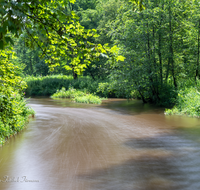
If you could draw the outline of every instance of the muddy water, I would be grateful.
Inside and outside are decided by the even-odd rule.
[[[110,100],[105,101],[103,105],[99,106],[71,103],[65,100],[37,99],[30,99],[30,105],[34,108],[37,113],[35,119],[30,122],[26,130],[9,140],[7,144],[0,148],[0,190],[180,190],[200,190],[200,119],[173,116],[164,116],[163,109],[149,105],[144,105],[139,101]]]

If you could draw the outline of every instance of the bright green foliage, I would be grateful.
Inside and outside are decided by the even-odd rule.
[[[178,94],[177,102],[175,106],[171,109],[166,109],[166,115],[184,115],[196,117],[200,117],[200,93],[196,87],[191,87],[189,88],[185,88],[184,90],[180,90]]]
[[[5,19],[1,21],[1,26],[7,27],[7,35],[4,29],[0,29],[2,44],[10,43],[8,32],[16,36],[16,32],[25,31],[21,37],[29,36],[29,40],[25,39],[23,42],[31,48],[37,43],[39,49],[41,60],[45,59],[52,70],[56,70],[56,73],[69,74],[73,74],[73,78],[84,75],[89,77],[83,77],[73,80],[63,76],[51,77],[40,77],[36,78],[30,77],[28,81],[27,95],[51,95],[64,86],[68,90],[70,85],[76,89],[82,89],[86,88],[88,92],[92,93],[96,92],[101,96],[135,98],[139,98],[146,102],[150,102],[169,107],[176,103],[176,99],[181,92],[185,87],[181,84],[191,80],[193,84],[187,87],[195,86],[195,82],[200,76],[200,5],[198,0],[187,1],[171,0],[85,0],[70,1],[68,0],[62,1],[46,1],[38,0],[31,3],[24,1],[14,1],[4,2],[5,6],[12,7],[11,12],[7,9],[0,11],[0,14],[5,16]],[[46,68],[41,66],[45,63],[40,64],[36,59],[32,65],[34,57],[39,57],[39,55],[33,57],[34,51],[27,49],[24,54],[20,52],[20,64],[26,64],[27,72],[36,76],[40,75],[39,69],[43,70],[42,75],[53,74],[48,70],[46,73]],[[9,13],[13,19],[15,18],[15,28],[20,17],[24,22],[18,24],[21,29],[14,30],[9,24]],[[63,67],[70,71],[68,72],[63,72]],[[16,50],[20,51],[20,44]],[[19,14],[19,17],[12,16]],[[80,24],[79,19],[76,15],[80,16]],[[59,69],[54,69],[59,65]]]
[[[101,104],[102,102],[102,98],[100,98],[97,96],[90,94],[88,94],[84,96],[78,96],[74,98],[74,101],[78,103],[95,104]],[[103,99],[105,99],[104,97]]]
[[[133,8],[138,9],[141,11],[144,9],[145,9],[145,4],[144,6],[145,1],[143,0],[130,0],[128,1],[133,3]]]
[[[97,32],[96,38],[91,38],[92,41],[97,44],[99,43],[102,44],[108,44],[108,47],[112,47],[113,45],[113,41],[112,43],[111,38],[108,34],[110,30],[109,25],[110,24],[115,20],[118,14],[118,10],[122,4],[123,2],[120,0],[101,0],[97,1],[93,0],[77,0],[73,6],[73,9],[77,14],[80,18],[80,22],[82,26],[83,26],[87,29],[91,29],[96,28]],[[107,78],[110,73],[111,69],[110,68],[110,63],[114,62],[117,56],[115,54],[115,59],[111,59],[108,63],[108,54],[111,58],[113,55],[112,53],[108,53],[112,50],[108,51],[107,52],[107,56],[106,53],[101,53],[97,60],[92,60],[90,65],[88,65],[84,72],[84,75],[89,75],[95,80],[100,80],[98,79],[104,80]],[[105,48],[108,50],[110,48]]]
[[[36,46],[36,47],[33,48],[29,47],[26,46],[26,42],[27,42],[29,38],[27,34],[23,34],[17,39],[15,41],[14,49],[16,53],[17,58],[16,63],[22,68],[23,72],[23,76],[29,75],[38,76],[40,75],[45,76],[51,74],[72,74],[72,72],[71,71],[67,71],[63,66],[66,65],[66,60],[62,58],[59,60],[60,67],[55,67],[53,71],[50,71],[50,67],[49,69],[48,64],[45,63],[45,58],[40,57],[40,56],[42,52],[40,48]]]
[[[67,90],[63,87],[61,90],[57,90],[57,92],[50,97],[55,98],[69,98],[73,101],[77,102],[78,103],[97,104],[101,104],[102,100],[103,99],[95,95],[81,91],[77,90],[73,88],[69,88],[69,90],[65,91]]]
[[[57,0],[59,1],[46,0],[48,1],[40,0],[30,2],[26,0],[20,1],[10,0],[12,1],[0,1],[0,19],[1,23],[0,28],[0,49],[3,49],[8,43],[12,42],[12,38],[10,38],[10,32],[17,37],[25,31],[29,38],[27,45],[31,47],[37,45],[41,50],[41,54],[46,56],[45,61],[53,71],[55,67],[60,66],[60,60],[65,58],[66,62],[65,69],[70,70],[80,75],[90,63],[98,58],[103,53],[109,52],[109,47],[93,43],[91,39],[97,37],[95,29],[87,30],[79,23],[78,18],[74,11],[71,10],[71,6],[76,0]]]
[[[77,96],[83,96],[86,94],[83,92],[70,87],[66,92],[66,90],[63,86],[61,90],[57,90],[56,93],[55,93],[50,97],[55,98],[75,98]]]
[[[11,60],[15,58],[13,54],[12,49],[8,50],[9,49],[5,50],[0,50],[0,144],[4,143],[6,139],[15,134],[24,128],[27,121],[28,116],[33,113],[33,111],[27,107],[23,97],[24,89],[26,87],[26,83],[22,80],[22,78],[17,76],[18,67],[14,66]]]

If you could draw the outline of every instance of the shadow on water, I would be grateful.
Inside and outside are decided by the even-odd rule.
[[[190,140],[187,140],[178,135],[172,134],[162,135],[156,136],[152,138],[142,138],[138,139],[134,138],[128,140],[123,144],[129,147],[134,150],[133,158],[105,169],[96,170],[88,174],[83,175],[79,175],[78,178],[82,179],[93,180],[93,188],[91,189],[119,190],[123,189],[128,190],[189,190],[195,190],[200,189],[200,174],[199,176],[200,168],[200,153],[199,142],[198,144]]]
[[[140,100],[132,100],[118,99],[114,99],[112,100],[108,99],[108,101],[104,101],[102,105],[102,107],[110,109],[121,112],[121,113],[134,115],[139,114],[146,113],[144,114],[152,113],[159,114],[163,114],[164,112],[164,108],[151,104],[145,104]]]

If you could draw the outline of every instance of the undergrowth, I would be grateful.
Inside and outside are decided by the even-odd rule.
[[[24,99],[24,89],[26,88],[26,84],[20,76],[19,77],[20,68],[12,62],[16,59],[14,53],[11,48],[8,48],[4,50],[0,50],[0,145],[4,144],[8,138],[16,134],[24,128],[26,127],[26,124],[30,115],[34,114],[34,111],[26,105],[26,101]]]
[[[10,97],[6,95],[0,93],[0,103],[1,107],[0,120],[0,145],[4,144],[8,138],[9,138],[16,134],[25,128],[27,123],[28,123],[29,117],[34,115],[35,113],[31,108],[26,105],[26,102],[23,97],[19,94],[13,93]]]
[[[195,117],[200,117],[200,92],[199,83],[200,83],[197,79],[197,83],[191,82],[184,83],[180,85],[180,89],[178,92],[178,97],[177,97],[175,106],[171,109],[166,109],[165,114],[168,115],[185,115]]]
[[[97,104],[101,104],[101,103],[104,98],[100,98],[99,96],[92,94],[86,92],[86,90],[82,91],[74,89],[75,88],[70,87],[69,90],[66,90],[64,87],[60,90],[56,90],[58,91],[51,96],[53,98],[69,98],[73,101],[77,102],[78,103]]]
[[[83,76],[78,78],[74,80],[72,75],[68,75],[70,76],[64,75],[52,75],[50,76],[40,76],[36,77],[32,76],[28,76],[25,78],[25,82],[26,80],[28,86],[26,90],[25,91],[27,97],[34,96],[50,96],[57,92],[57,90],[61,90],[62,87],[66,88],[64,89],[68,89],[71,87],[75,89],[80,90],[86,89],[87,91],[88,92],[93,94],[97,93],[95,94],[101,97],[116,97],[114,90],[110,89],[108,84],[109,83],[101,80],[93,80],[91,77],[87,76]],[[103,85],[106,84],[108,85]]]

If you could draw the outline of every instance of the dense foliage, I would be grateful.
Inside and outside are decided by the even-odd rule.
[[[1,143],[5,141],[5,139],[19,131],[23,128],[29,114],[31,113],[23,99],[23,91],[25,87],[25,84],[19,76],[24,76],[24,74],[38,74],[38,70],[43,70],[42,74],[46,75],[48,72],[47,66],[43,65],[48,63],[49,71],[52,72],[56,66],[62,66],[68,70],[72,70],[75,79],[77,74],[81,74],[86,67],[90,64],[92,60],[96,60],[101,55],[108,52],[114,52],[105,45],[104,47],[100,44],[93,43],[92,39],[98,36],[95,29],[87,30],[79,23],[78,18],[74,11],[72,11],[71,6],[76,0],[68,0],[50,1],[38,0],[30,2],[26,0],[20,1],[12,0],[10,1],[0,1],[0,59],[0,83],[0,137]],[[9,51],[5,48],[9,48],[15,44],[15,51],[19,58],[11,63],[9,59],[13,54],[13,50]],[[22,44],[21,45],[20,41],[29,48],[27,52],[24,47],[22,52],[21,50]],[[22,73],[22,69],[26,69],[27,73]],[[39,66],[33,65],[37,62],[40,62]],[[35,62],[32,61],[34,57]],[[18,69],[17,65],[19,66],[20,70]],[[28,64],[29,64],[29,68],[27,69]]]
[[[70,4],[67,10],[72,10],[79,16],[81,25],[86,29],[96,29],[97,33],[96,38],[87,37],[93,43],[109,44],[107,46],[112,48],[113,52],[119,59],[108,59],[107,55],[101,54],[98,60],[94,58],[91,63],[78,74],[90,76],[95,80],[103,80],[108,82],[107,88],[112,89],[121,97],[130,98],[139,97],[145,102],[151,102],[165,106],[174,105],[179,89],[178,82],[188,80],[196,80],[199,76],[200,38],[200,25],[199,18],[200,12],[198,0],[187,1],[171,0],[158,0],[154,1],[148,0],[139,1],[127,0],[101,0],[97,1],[91,0],[83,1],[77,0],[74,4]],[[73,71],[64,72],[63,68],[68,68],[69,63],[62,55],[58,55],[61,59],[59,63],[60,68],[56,73],[69,74],[73,74]],[[31,67],[34,75],[40,74],[42,69],[38,71],[36,61],[32,67],[30,61],[26,65],[28,75],[31,71]],[[23,53],[19,53],[19,57],[23,57]],[[75,64],[80,65],[81,61]],[[24,61],[31,60],[25,58]],[[48,74],[51,74],[48,70]]]
[[[199,97],[200,59],[200,4],[198,0],[185,1],[175,0],[62,0],[55,1],[45,0],[27,1],[9,0],[11,1],[0,1],[0,85],[0,127],[1,138],[6,138],[20,130],[24,125],[30,110],[26,106],[23,98],[23,94],[26,85],[20,77],[24,77],[28,84],[26,91],[28,96],[37,95],[51,95],[64,87],[68,90],[70,86],[76,89],[85,89],[102,97],[140,98],[144,103],[149,102],[169,107],[175,104],[175,109],[165,111],[169,114],[184,114],[196,116],[200,116],[199,107],[200,101]],[[13,59],[15,51],[17,58]]]
[[[168,115],[184,115],[196,117],[200,117],[200,81],[198,80],[197,79],[196,84],[191,80],[190,82],[188,79],[188,81],[182,84],[178,84],[181,86],[179,91],[178,92],[178,96],[176,100],[176,105],[171,109],[166,109],[165,114]]]
[[[4,50],[1,50],[0,53],[0,144],[3,144],[6,140],[6,139],[15,134],[24,128],[27,121],[29,115],[34,113],[30,108],[26,106],[26,103],[23,96],[24,96],[24,90],[26,86],[26,84],[21,77],[17,76],[18,71],[19,73],[19,68],[12,63],[14,59],[14,55],[12,51],[12,49],[8,49]]]
[[[198,87],[196,81],[200,76],[199,72],[200,54],[200,6],[199,1],[195,0],[189,1],[169,0],[158,0],[154,1],[148,0],[139,1],[127,0],[101,0],[93,7],[87,8],[87,10],[81,9],[77,10],[81,17],[81,23],[89,28],[94,27],[96,23],[96,28],[99,36],[95,41],[107,42],[111,46],[117,45],[120,51],[119,53],[125,57],[125,60],[112,63],[108,60],[105,64],[100,64],[100,68],[104,68],[107,74],[108,82],[104,86],[111,89],[115,89],[116,93],[123,97],[129,98],[140,97],[144,102],[151,102],[168,107],[175,104],[180,104],[176,99],[185,87],[179,84],[184,84],[188,81],[192,81],[191,85],[187,87],[186,91],[190,92],[194,88]],[[93,68],[98,69],[99,63],[94,63]],[[196,92],[196,97],[200,96]]]
[[[26,90],[25,89],[26,95],[27,96],[48,96],[53,95],[56,91],[62,89],[60,88],[64,87],[68,90],[71,86],[72,87],[76,89],[87,89],[88,92],[93,93],[98,92],[96,93],[100,96],[105,96],[105,91],[98,87],[100,85],[104,83],[100,80],[98,80],[94,81],[90,76],[84,77],[80,77],[74,80],[73,76],[59,75],[50,75],[52,76],[47,76],[41,77],[43,76],[37,77],[29,76],[25,78],[25,82],[26,81],[28,86]],[[112,94],[107,93],[106,97]]]

